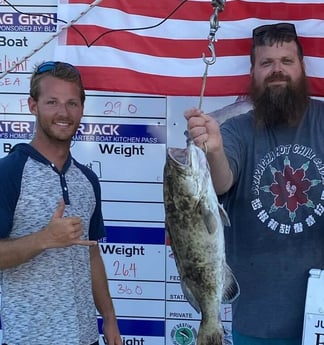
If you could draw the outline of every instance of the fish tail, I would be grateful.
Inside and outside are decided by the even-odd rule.
[[[219,325],[216,326],[218,327],[206,327],[208,326],[203,324],[205,323],[201,323],[200,326],[197,339],[197,345],[223,345],[224,338],[224,334],[223,327]]]

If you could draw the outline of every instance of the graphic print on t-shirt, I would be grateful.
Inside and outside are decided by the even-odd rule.
[[[324,182],[324,163],[311,148],[301,145],[295,144],[293,145],[282,145],[277,147],[272,151],[266,154],[258,163],[253,175],[252,186],[252,194],[254,197],[251,202],[252,209],[256,214],[257,218],[271,230],[284,234],[297,233],[302,232],[316,223],[317,219],[324,213],[324,204],[323,206],[324,194],[323,188]]]

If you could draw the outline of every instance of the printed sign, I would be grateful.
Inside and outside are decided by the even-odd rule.
[[[306,301],[305,307],[304,328],[303,341],[303,345],[324,345],[324,271],[319,269],[310,269],[310,275],[308,281]]]

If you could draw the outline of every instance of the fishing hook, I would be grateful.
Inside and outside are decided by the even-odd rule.
[[[208,38],[209,42],[208,47],[211,53],[211,57],[208,59],[204,53],[203,54],[202,58],[205,64],[205,68],[201,90],[200,99],[198,108],[201,109],[203,96],[204,94],[206,83],[208,72],[208,67],[216,62],[216,54],[214,45],[215,39],[215,34],[216,32],[219,28],[219,23],[218,16],[219,12],[223,11],[225,4],[226,0],[212,0],[212,5],[214,9],[214,11],[210,18],[210,32]]]
[[[205,64],[207,65],[211,65],[215,63],[216,61],[216,56],[214,44],[214,41],[210,41],[208,45],[208,49],[209,49],[211,53],[211,57],[209,58],[206,57],[205,53],[203,53],[203,57],[202,58]]]
[[[209,42],[208,47],[211,53],[211,58],[207,59],[205,54],[203,52],[203,60],[207,65],[211,65],[215,63],[216,59],[215,46],[214,48],[215,36],[216,32],[219,28],[219,21],[218,16],[219,12],[223,11],[225,4],[225,0],[212,0],[212,6],[214,7],[214,11],[210,18],[210,32],[208,38]]]

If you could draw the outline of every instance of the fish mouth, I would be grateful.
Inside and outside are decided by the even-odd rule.
[[[188,167],[190,164],[191,163],[188,149],[186,148],[178,148],[172,147],[167,150],[169,158],[178,165],[186,167]]]

